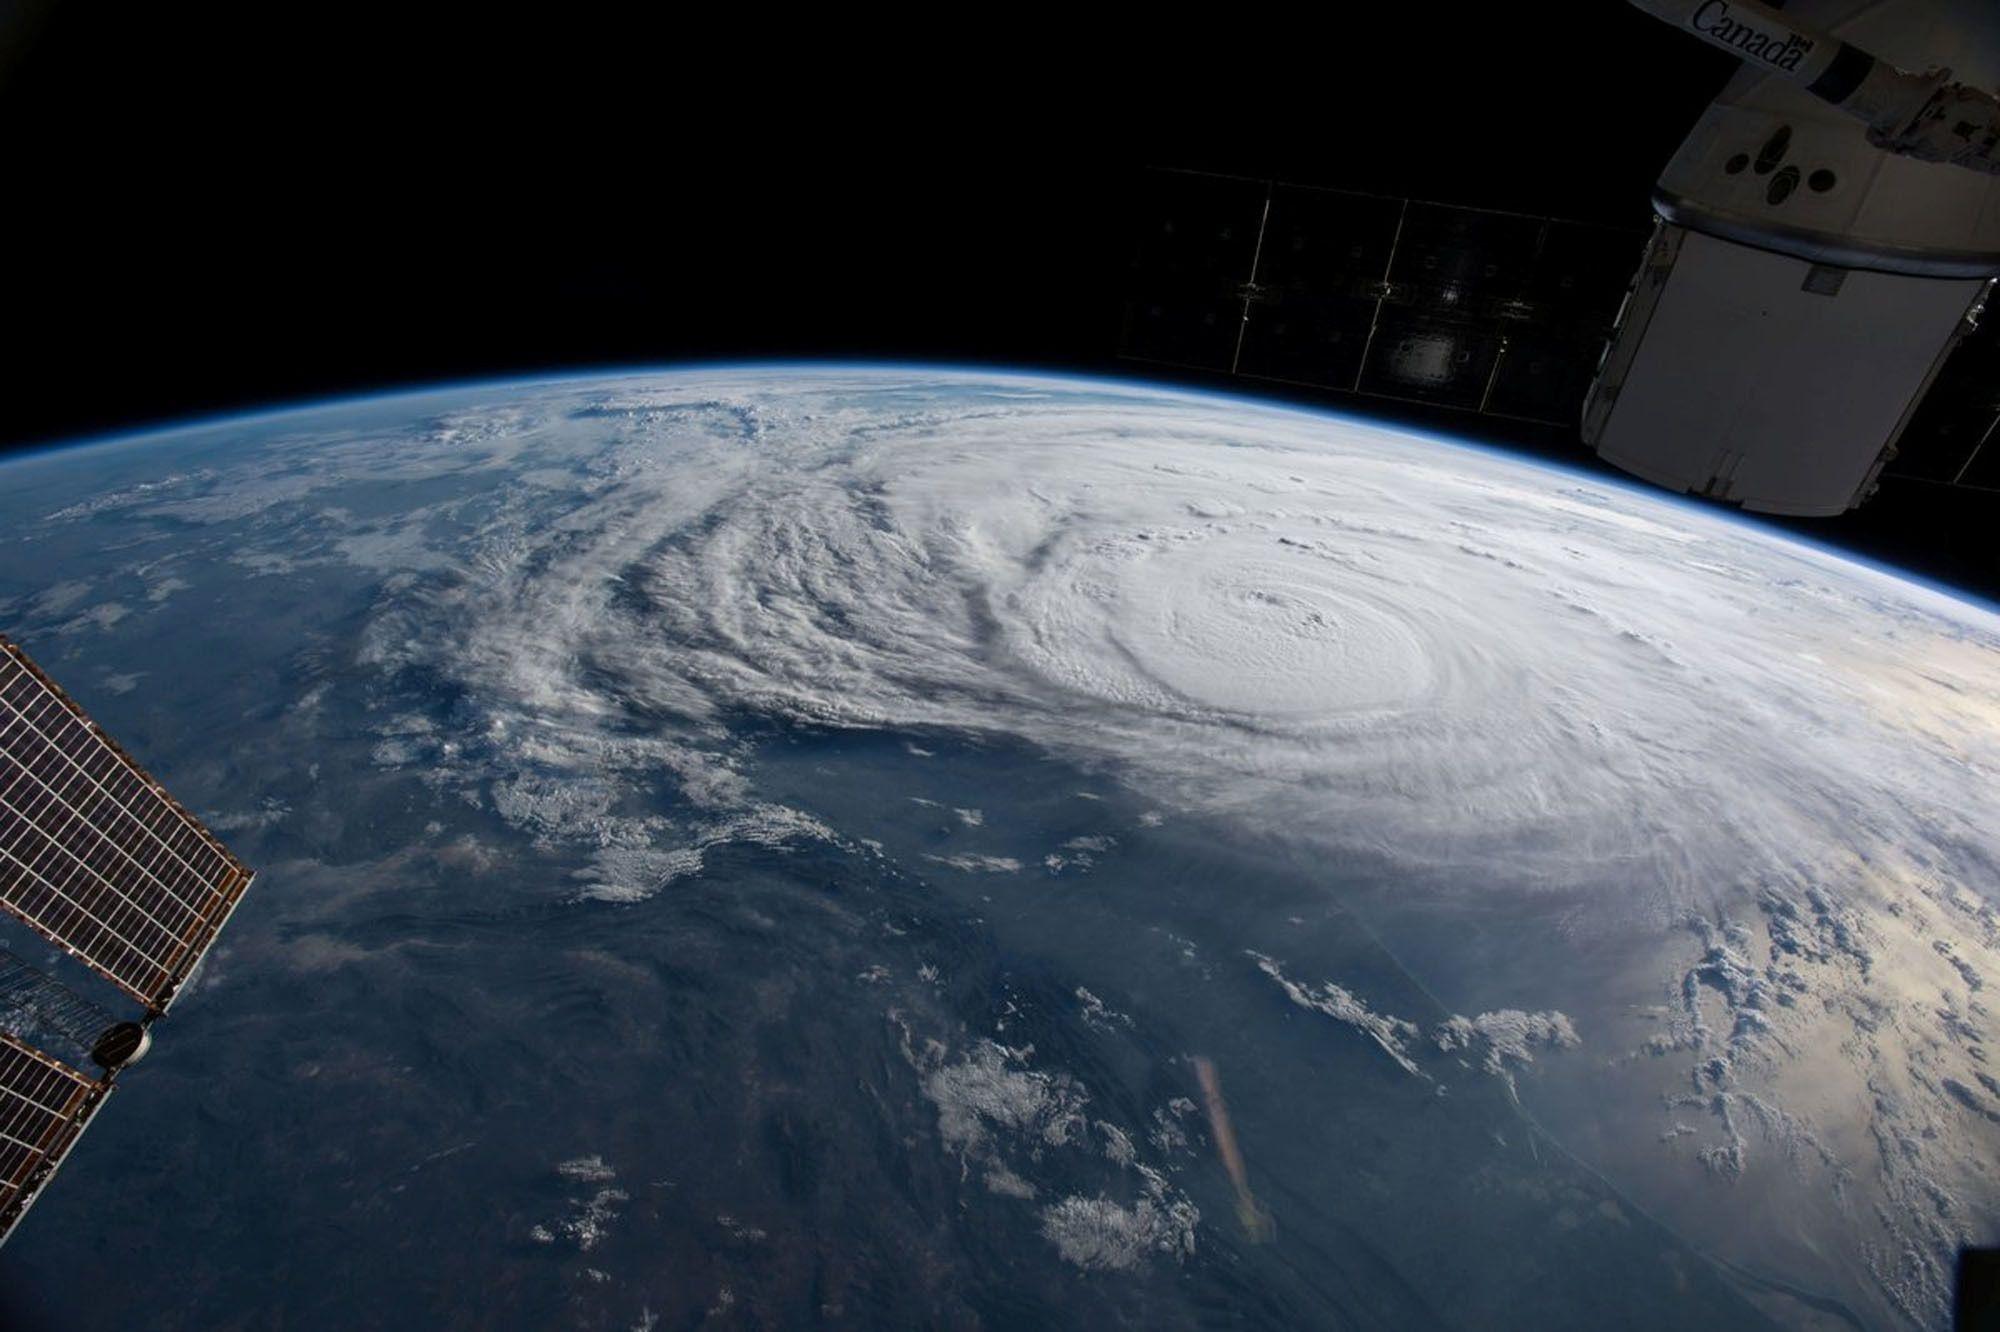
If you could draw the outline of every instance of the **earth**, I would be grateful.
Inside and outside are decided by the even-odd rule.
[[[0,1259],[7,1316],[23,1327],[647,1329],[716,1326],[1531,1328],[1944,1327],[1956,1247],[2000,1240],[2000,1073],[1986,1047],[2000,944],[2000,612],[1705,506],[1371,421],[1119,382],[902,367],[757,366],[464,387],[325,405],[30,455],[0,467],[0,623],[261,874],[192,987]]]

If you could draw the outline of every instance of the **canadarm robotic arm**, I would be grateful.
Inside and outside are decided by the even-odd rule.
[[[1755,0],[1631,0],[1637,7],[1732,54],[1753,68],[1793,80],[1812,94],[1867,123],[1869,140],[1882,149],[1926,161],[1942,162],[2000,175],[2000,97],[1954,81],[1948,69],[1935,68],[1920,74],[1909,72]]]

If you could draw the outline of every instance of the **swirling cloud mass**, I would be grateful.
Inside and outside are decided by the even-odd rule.
[[[1829,880],[1914,881],[1942,872],[1975,889],[1995,872],[1996,619],[1972,607],[1710,514],[1485,454],[1326,419],[1198,398],[988,384],[970,401],[912,381],[633,385],[531,424],[510,413],[510,440],[549,448],[573,431],[590,460],[585,492],[557,511],[529,505],[494,523],[456,583],[375,626],[385,653],[425,658],[550,731],[600,739],[612,704],[697,722],[736,709],[851,727],[940,727],[1005,732],[1099,759],[1162,793],[1296,835],[1369,848],[1397,862],[1578,897],[1575,928],[1675,924],[1752,888],[1792,891]]]

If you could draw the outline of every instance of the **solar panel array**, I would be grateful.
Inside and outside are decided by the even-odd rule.
[[[8,1233],[79,1136],[110,1089],[109,1084],[90,1077],[0,1032],[0,1238]]]
[[[164,1011],[247,887],[251,873],[109,738],[14,644],[0,636],[0,905],[156,1012]]]
[[[1542,217],[1194,172],[1150,172],[1138,193],[1140,243],[1129,270],[1122,354],[1134,359],[1549,423],[1573,424],[1646,239],[1643,233]]]
[[[1884,479],[1936,484],[2000,494],[2000,307],[1988,306],[1977,330],[1959,345],[1945,363],[1898,444],[1898,456],[1885,468]]]
[[[8,949],[0,948],[0,1029],[57,1058],[77,1064],[88,1060],[93,1045],[118,1021],[108,1010]]]

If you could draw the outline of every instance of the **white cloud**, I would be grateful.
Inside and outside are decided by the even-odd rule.
[[[1441,1051],[1483,1052],[1482,1067],[1491,1074],[1512,1080],[1512,1069],[1533,1063],[1535,1050],[1559,1050],[1577,1047],[1581,1042],[1569,1016],[1557,1011],[1527,1012],[1516,1009],[1505,1009],[1471,1016],[1453,1015],[1433,1030],[1432,1039]]]
[[[1505,1008],[1472,1016],[1451,1015],[1433,1026],[1428,1038],[1440,1053],[1468,1052],[1479,1056],[1481,1069],[1513,1086],[1513,1071],[1533,1063],[1535,1050],[1567,1050],[1582,1044],[1570,1017],[1559,1011],[1530,1012]],[[1403,1070],[1427,1081],[1435,1080],[1415,1060],[1413,1049],[1422,1031],[1416,1022],[1373,1010],[1362,998],[1330,980],[1311,988],[1287,977],[1279,961],[1250,950],[1258,969],[1273,980],[1293,1003],[1364,1032]]]
[[[1408,1048],[1420,1033],[1416,1024],[1403,1019],[1375,1012],[1367,1003],[1346,989],[1328,980],[1313,989],[1287,978],[1279,962],[1260,953],[1249,952],[1259,969],[1272,979],[1293,1003],[1352,1027],[1368,1036],[1404,1071],[1421,1078],[1429,1078],[1410,1056]]]
[[[950,856],[925,855],[925,859],[965,873],[1017,873],[1021,868],[1021,862],[1016,858],[975,853],[964,853]]]
[[[977,1173],[987,1193],[1024,1202],[1072,1189],[1095,1168],[1105,1188],[1094,1194],[1069,1193],[1038,1211],[1039,1229],[1063,1259],[1091,1270],[1132,1270],[1153,1256],[1183,1260],[1194,1252],[1199,1210],[1157,1167],[1143,1160],[1133,1133],[1108,1119],[1089,1117],[1090,1091],[1069,1073],[1035,1068],[1033,1047],[1013,1048],[982,1039],[957,1055],[935,1038],[918,1043],[903,1016],[893,1013],[904,1056],[919,1076],[922,1093],[935,1109],[940,1139],[960,1160],[967,1179]],[[1187,1152],[1187,1140],[1177,1122],[1194,1107],[1180,1098],[1154,1111],[1154,1132],[1147,1138],[1162,1156]]]
[[[1103,1197],[1071,1196],[1042,1211],[1042,1232],[1065,1260],[1087,1269],[1130,1271],[1147,1258],[1161,1253],[1178,1259],[1193,1255],[1198,1211],[1185,1198],[1165,1205],[1143,1196],[1128,1208]]]

